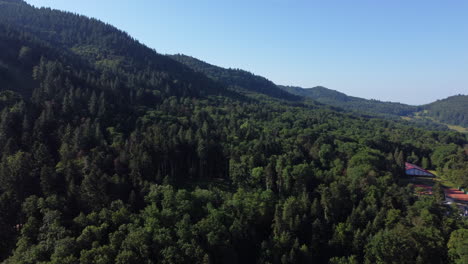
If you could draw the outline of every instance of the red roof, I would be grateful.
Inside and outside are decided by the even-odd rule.
[[[457,201],[463,201],[468,202],[468,195],[461,191],[457,189],[451,188],[444,188],[445,196],[453,199]],[[418,187],[423,189],[423,191],[418,193],[418,194],[427,195],[432,195],[432,187],[427,185],[419,184],[415,184],[414,187],[418,189]]]
[[[461,191],[453,188],[447,188],[449,189],[445,189],[445,195],[453,199],[461,201],[468,201],[468,195]]]
[[[423,171],[427,173],[432,174],[432,173],[416,165],[406,162],[405,163],[405,170],[415,169]]]

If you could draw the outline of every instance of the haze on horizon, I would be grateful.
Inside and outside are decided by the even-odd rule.
[[[190,1],[175,0],[169,1],[139,0],[137,5],[132,1],[118,0],[82,1],[54,0],[26,0],[29,4],[68,11],[96,18],[127,32],[139,41],[163,54],[182,53],[222,67],[240,68],[268,78],[277,84],[299,86],[306,88],[320,85],[354,96],[419,105],[458,94],[468,94],[468,2],[460,0],[448,1],[423,0],[407,1],[372,1],[368,0],[348,1],[309,1],[263,0],[254,2],[245,0],[231,1],[216,1],[212,0]]]

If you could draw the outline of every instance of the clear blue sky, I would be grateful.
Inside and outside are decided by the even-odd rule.
[[[30,4],[55,8],[94,17],[125,31],[148,46],[164,54],[183,53],[223,67],[241,68],[266,77],[278,84],[312,87],[320,85],[355,96],[414,104],[422,104],[460,93],[468,95],[468,0],[325,0],[321,1],[307,0],[130,0],[26,0]]]

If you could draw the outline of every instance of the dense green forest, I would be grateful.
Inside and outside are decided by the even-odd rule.
[[[124,32],[97,20],[74,14],[47,9],[38,9],[18,0],[0,0],[0,181],[0,263],[16,263],[311,263],[466,263],[468,224],[455,207],[444,206],[435,197],[415,195],[413,185],[400,184],[405,162],[423,163],[448,175],[464,187],[468,187],[468,158],[464,147],[468,142],[466,136],[455,132],[430,130],[414,127],[405,122],[354,115],[269,89],[266,81],[257,81],[266,85],[255,89],[243,80],[257,77],[234,69],[227,77],[216,79],[144,46]]]
[[[312,88],[305,88],[290,86],[283,86],[279,85],[278,87],[286,91],[296,95],[311,98],[321,103],[338,107],[348,110],[378,115],[387,118],[413,117],[418,116],[411,121],[421,126],[438,127],[434,121],[445,124],[458,125],[464,127],[468,127],[468,95],[462,95],[454,96],[425,105],[415,106],[398,103],[388,102],[384,102],[376,100],[370,100],[346,95],[346,94],[320,86]]]
[[[435,119],[446,123],[468,127],[468,95],[458,95],[456,96],[452,96],[445,99],[434,102],[425,106],[423,115],[427,115]]]
[[[376,113],[384,115],[403,116],[411,115],[414,112],[419,110],[417,106],[412,106],[399,103],[385,102],[374,100],[370,100],[346,95],[346,94],[320,86],[306,89],[292,86],[278,86],[282,89],[291,93],[311,98],[324,104],[332,105],[355,111],[372,113]]]
[[[293,95],[292,93],[286,92],[281,89],[272,82],[265,78],[240,69],[226,69],[216,66],[207,63],[189,56],[178,54],[170,56],[170,57],[186,65],[195,71],[200,72],[213,79],[233,89],[248,91],[267,95],[272,97],[289,100],[300,100],[300,97]]]
[[[352,111],[357,115],[369,115],[377,117],[395,120],[401,120],[402,117],[409,117],[413,125],[434,130],[449,130],[445,124],[452,124],[468,127],[464,122],[465,116],[468,116],[468,109],[465,108],[468,103],[467,96],[452,97],[422,106],[414,106],[398,103],[371,100],[350,96],[340,92],[323,87],[317,87],[306,89],[298,87],[277,85],[263,77],[255,75],[246,71],[238,69],[227,69],[210,64],[189,56],[178,54],[169,56],[169,57],[184,64],[197,72],[203,73],[210,78],[238,92],[250,92],[264,94],[272,97],[295,101],[301,100],[301,98],[310,98],[319,103],[332,107],[337,111]]]

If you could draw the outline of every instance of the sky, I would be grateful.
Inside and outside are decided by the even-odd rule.
[[[243,69],[270,79],[277,84],[307,87],[322,86],[354,96],[385,101],[393,101],[416,105],[423,104],[458,94],[468,94],[468,1],[462,0],[308,0],[81,0],[25,0],[36,7],[49,7],[93,17],[117,27],[162,54],[186,54],[218,66]]]

